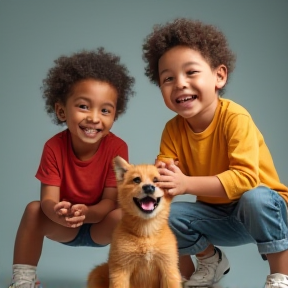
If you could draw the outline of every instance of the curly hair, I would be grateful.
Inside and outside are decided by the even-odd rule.
[[[134,92],[132,88],[135,82],[134,78],[129,76],[126,66],[120,63],[120,57],[107,52],[101,47],[96,50],[88,51],[84,50],[73,54],[70,56],[62,56],[54,61],[56,65],[49,70],[47,76],[43,81],[43,85],[42,87],[43,93],[42,97],[44,98],[46,105],[45,107],[48,114],[53,118],[53,122],[58,125],[65,124],[58,119],[55,113],[55,103],[60,102],[65,104],[73,86],[78,82],[85,79],[93,79],[106,82],[113,86],[117,92],[117,102],[115,120],[126,111],[129,96],[133,96]]]
[[[181,45],[189,47],[197,51],[199,51],[209,64],[212,69],[214,69],[223,63],[226,66],[229,74],[234,70],[236,58],[235,54],[229,49],[228,43],[223,33],[214,26],[205,24],[198,20],[194,20],[183,18],[176,18],[176,19],[163,25],[159,24],[154,26],[152,33],[145,38],[143,46],[143,60],[148,64],[145,68],[145,74],[153,84],[159,85],[158,62],[162,55],[170,49],[176,46]],[[219,91],[219,95],[223,95],[224,91],[224,87]]]

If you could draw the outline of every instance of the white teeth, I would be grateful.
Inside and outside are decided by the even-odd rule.
[[[193,100],[197,99],[197,95],[193,95],[193,96],[186,97],[182,99],[178,99],[177,102],[179,103],[183,103],[187,101],[192,99]]]
[[[91,134],[97,132],[97,130],[96,129],[86,128],[85,127],[85,132],[89,134]]]

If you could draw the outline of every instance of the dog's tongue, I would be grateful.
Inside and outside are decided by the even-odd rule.
[[[143,201],[141,204],[142,209],[145,210],[152,210],[154,209],[154,205],[153,201],[145,200],[147,201]]]

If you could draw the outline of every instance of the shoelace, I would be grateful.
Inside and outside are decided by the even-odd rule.
[[[24,288],[33,287],[34,283],[36,279],[35,271],[31,270],[24,271],[21,269],[16,269],[18,268],[14,269],[13,278],[13,283],[17,283],[17,286],[19,286],[19,288],[23,287]],[[30,287],[28,286],[29,284],[30,286]]]
[[[205,262],[200,260],[198,260],[198,263],[197,274],[206,275],[210,274],[210,270],[211,268],[214,272],[216,270],[218,263],[219,262],[209,263]]]

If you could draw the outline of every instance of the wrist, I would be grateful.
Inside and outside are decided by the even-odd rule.
[[[193,178],[194,177],[185,175],[185,178],[183,182],[184,182],[184,188],[185,190],[183,194],[190,194],[194,195],[194,193],[193,193],[195,190],[193,186]]]

